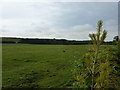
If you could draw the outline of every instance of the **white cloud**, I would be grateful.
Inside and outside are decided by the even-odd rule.
[[[118,21],[114,20],[107,20],[109,21],[105,21],[104,24],[104,28],[107,30],[108,34],[107,40],[113,40],[113,37],[117,35],[118,35]]]
[[[84,25],[79,25],[73,26],[65,30],[62,31],[64,32],[62,32],[65,37],[66,38],[71,39],[82,40],[89,39],[88,36],[89,33],[94,32],[95,32],[95,28],[91,25],[90,24],[86,24]]]
[[[70,39],[81,40],[85,40],[89,39],[88,34],[91,33],[96,33],[96,28],[89,24],[79,25],[72,26],[67,28],[61,28],[63,29],[57,28],[56,27],[55,29],[54,24],[49,23],[45,22],[37,22],[36,20],[32,20],[28,19],[30,20],[12,20],[14,21],[8,20],[4,21],[3,26],[2,28],[1,26],[2,36],[12,36],[23,37],[40,38],[59,38]],[[118,32],[117,21],[113,20],[108,20],[103,23],[103,29],[106,29],[108,32],[107,39],[105,40],[112,40],[114,36],[118,34]],[[7,23],[8,25],[5,24]],[[11,22],[13,23],[10,23]]]
[[[37,38],[35,37],[40,38],[59,38],[70,39],[74,39],[79,40],[88,39],[88,34],[91,32],[95,32],[95,29],[93,28],[94,27],[88,24],[84,24],[86,25],[78,25],[67,28],[61,29],[57,29],[57,30],[54,28],[50,29],[52,28],[43,28],[45,29],[40,31],[41,27],[37,27],[39,28],[36,30],[29,30],[32,31],[32,35],[30,32],[30,34],[26,33],[22,34],[23,37],[29,36],[27,37],[32,37]]]
[[[99,18],[104,17],[104,24],[103,24],[105,29],[108,30],[108,35],[107,40],[112,40],[112,39],[117,33],[117,25],[115,16],[112,15],[116,15],[117,17],[117,13],[112,13],[110,12],[115,11],[115,7],[116,8],[114,4],[106,6],[106,2],[103,6],[103,3],[101,4],[98,4],[94,3],[89,5],[89,3],[87,3],[85,7],[84,5],[86,4],[71,3],[4,3],[2,6],[2,17],[0,20],[0,26],[1,36],[9,36],[24,37],[51,38],[57,38],[74,39],[78,40],[89,39],[88,36],[89,32],[90,33],[96,32],[96,21],[98,20],[98,16],[99,14]],[[109,11],[108,9],[109,8],[113,11]],[[101,9],[101,5],[102,5],[102,7]],[[111,15],[108,14],[111,13]],[[109,19],[110,17],[111,19],[111,20]]]

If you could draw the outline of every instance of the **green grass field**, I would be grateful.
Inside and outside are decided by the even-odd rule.
[[[74,61],[80,59],[87,51],[89,46],[85,45],[40,45],[22,44],[3,44],[2,47],[2,54],[3,58],[2,62],[3,74],[3,87],[8,88],[12,88],[10,87],[17,88],[23,88],[29,87],[29,88],[33,87],[40,88],[49,88],[56,87],[54,88],[60,87],[58,88],[66,87],[70,87],[72,84],[72,77],[71,70],[73,67],[73,65]]]
[[[65,88],[72,87],[73,81],[73,76],[71,70],[75,69],[74,68],[74,62],[77,60],[81,59],[88,51],[91,46],[92,45],[44,45],[26,44],[2,44],[2,80],[2,86],[5,88],[47,88]],[[109,45],[106,47],[114,47],[110,45]]]

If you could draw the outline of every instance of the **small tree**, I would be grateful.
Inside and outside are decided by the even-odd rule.
[[[94,85],[94,78],[95,70],[94,72],[95,66],[95,64],[97,60],[100,46],[104,41],[107,35],[107,31],[105,29],[101,35],[102,30],[102,26],[103,22],[104,21],[100,20],[99,19],[97,29],[97,33],[88,34],[90,35],[88,36],[92,39],[91,40],[93,43],[95,47],[94,46],[95,50],[95,57],[93,61],[92,68],[91,72],[92,70],[92,86],[91,86],[93,89]]]
[[[102,31],[102,27],[103,21],[101,20],[99,20],[97,24],[97,33],[95,33],[89,34],[89,38],[90,36],[92,43],[93,41],[93,48],[88,51],[89,52],[85,54],[84,57],[75,63],[75,67],[73,71],[74,79],[75,79],[75,83],[72,85],[76,88],[92,88],[90,89],[97,88],[119,88],[120,84],[119,83],[120,78],[119,77],[120,71],[119,70],[119,59],[116,54],[116,50],[115,47],[111,46],[105,46],[101,47],[104,41],[107,36],[107,31],[105,30]],[[117,74],[118,72],[119,74]]]
[[[83,59],[78,62],[77,61],[76,68],[74,71],[74,77],[76,81],[74,84],[75,87],[86,88],[92,87],[91,88],[91,89],[96,88],[101,88],[107,86],[105,87],[109,86],[107,84],[109,83],[107,83],[109,76],[110,71],[112,70],[110,66],[109,60],[111,55],[113,54],[109,53],[109,50],[101,49],[100,47],[103,43],[105,39],[107,36],[107,31],[105,30],[102,31],[102,27],[103,21],[101,20],[99,20],[97,24],[97,33],[95,33],[89,34],[89,38],[90,37],[93,44],[93,48],[89,50],[89,52],[84,55]]]

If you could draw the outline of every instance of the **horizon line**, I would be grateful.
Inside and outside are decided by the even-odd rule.
[[[60,39],[73,41],[90,41],[89,39],[85,39],[79,40],[81,39],[75,40],[77,39],[71,39],[59,38],[43,38],[35,37],[37,38],[33,37],[21,37],[9,36],[0,36],[0,38],[18,38],[31,39]],[[114,41],[112,40],[104,40],[107,41]]]

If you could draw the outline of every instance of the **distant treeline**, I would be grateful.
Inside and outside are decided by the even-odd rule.
[[[83,45],[92,44],[90,40],[79,41],[73,40],[59,39],[37,39],[23,38],[10,38],[12,37],[8,38],[4,37],[3,39],[2,37],[2,42],[0,43],[18,43],[31,44],[40,44],[53,45]],[[115,44],[111,41],[109,42],[104,42],[104,44],[111,45]]]

